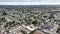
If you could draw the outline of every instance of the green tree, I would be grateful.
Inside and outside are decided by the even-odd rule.
[[[36,20],[31,22],[33,23],[32,24],[36,26],[38,23]]]
[[[14,21],[10,22],[12,21],[9,21],[9,23],[8,21],[4,27],[8,27],[11,26],[16,22]]]
[[[3,12],[3,15],[7,15],[7,13],[5,12]]]

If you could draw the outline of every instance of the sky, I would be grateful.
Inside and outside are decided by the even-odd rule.
[[[0,2],[60,2],[60,0],[0,0]]]
[[[0,5],[52,5],[50,4],[55,5],[60,5],[60,0],[0,0]]]

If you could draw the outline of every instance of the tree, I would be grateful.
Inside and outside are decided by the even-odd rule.
[[[6,21],[4,17],[1,17],[0,20],[0,22],[4,21],[5,22]]]
[[[56,32],[60,34],[60,26]]]
[[[26,32],[22,30],[19,30],[24,34],[26,34]]]
[[[3,12],[3,15],[7,15],[7,13],[5,12]]]
[[[47,18],[49,16],[44,16],[42,17]]]
[[[32,21],[32,24],[36,26],[38,22],[35,20],[36,21]]]
[[[16,22],[14,21],[10,22],[12,21],[9,21],[9,23],[8,21],[4,27],[8,27],[11,26]]]

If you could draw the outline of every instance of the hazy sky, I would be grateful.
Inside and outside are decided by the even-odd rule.
[[[60,2],[60,0],[0,0],[0,2]]]
[[[3,2],[36,2],[37,1],[37,2],[41,0],[1,0],[0,1]]]
[[[0,0],[0,4],[5,5],[3,4],[10,5],[8,4],[15,5],[32,5],[30,4],[35,5],[38,4],[36,5],[45,4],[60,4],[60,0]]]

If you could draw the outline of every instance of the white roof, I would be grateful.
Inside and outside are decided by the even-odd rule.
[[[31,28],[30,26],[25,27],[31,31],[35,30],[35,28]]]
[[[30,26],[21,25],[25,28],[26,28],[31,31],[35,30],[35,28],[34,27],[30,28],[32,27]]]

